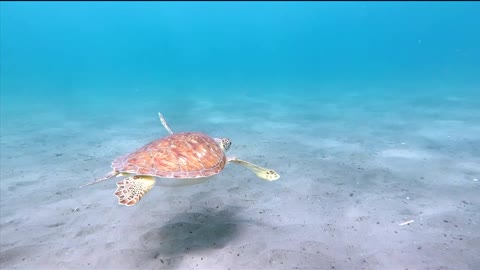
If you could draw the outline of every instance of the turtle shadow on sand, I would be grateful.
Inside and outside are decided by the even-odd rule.
[[[176,215],[167,223],[161,227],[152,229],[141,236],[140,240],[152,256],[150,259],[158,261],[158,266],[173,268],[182,261],[184,256],[204,254],[209,250],[221,249],[227,245],[233,239],[238,236],[242,223],[253,222],[248,220],[238,219],[235,215],[242,210],[238,207],[227,206],[223,209],[213,208],[203,208],[193,212],[187,213],[180,213]],[[208,257],[208,255],[203,256]]]

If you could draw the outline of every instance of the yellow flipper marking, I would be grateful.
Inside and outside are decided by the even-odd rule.
[[[279,179],[280,175],[272,169],[264,168],[246,161],[235,158],[230,158],[229,161],[232,162],[239,164],[250,170],[254,173],[260,178],[269,181],[274,181]]]
[[[117,182],[117,188],[114,194],[118,199],[118,203],[121,205],[132,206],[136,204],[155,184],[155,179],[151,176],[143,176],[133,175],[135,176],[130,176],[126,178],[121,181]]]

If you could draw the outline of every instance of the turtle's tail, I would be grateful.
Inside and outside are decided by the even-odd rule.
[[[87,184],[80,186],[80,188],[81,188],[98,183],[109,179],[119,174],[119,172],[115,171],[113,171],[100,178],[98,178],[91,182]]]

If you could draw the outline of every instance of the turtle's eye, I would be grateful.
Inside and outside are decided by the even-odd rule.
[[[222,141],[223,148],[225,149],[225,152],[228,151],[231,145],[231,141],[227,138],[223,138]]]

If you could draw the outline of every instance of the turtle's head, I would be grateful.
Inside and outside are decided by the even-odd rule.
[[[227,152],[229,149],[231,145],[231,141],[227,138],[215,138],[215,139],[219,145],[220,147],[223,151],[223,152]]]

